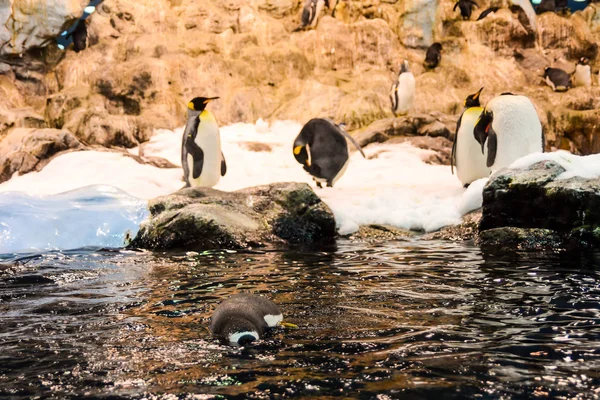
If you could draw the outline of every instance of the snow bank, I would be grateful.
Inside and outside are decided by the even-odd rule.
[[[589,179],[600,178],[600,154],[581,156],[574,155],[569,152],[562,150],[550,153],[536,153],[530,154],[515,161],[509,168],[516,169],[525,168],[542,161],[554,161],[563,167],[566,171],[559,176],[558,179],[568,179],[576,176]]]

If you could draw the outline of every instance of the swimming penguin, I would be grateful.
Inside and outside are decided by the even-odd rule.
[[[314,27],[317,25],[318,19],[321,12],[324,6],[327,6],[329,9],[329,0],[306,0],[303,10],[301,18],[301,26],[294,31],[300,30],[309,26]]]
[[[489,15],[494,13],[498,11],[501,8],[497,7],[490,7],[482,12],[477,19],[477,21],[479,21],[483,19]]]
[[[456,11],[456,8],[459,7],[461,15],[464,20],[466,20],[470,19],[472,12],[472,11],[474,7],[478,7],[477,3],[473,0],[458,0],[454,6],[453,11]]]
[[[481,114],[474,128],[474,136],[481,146],[481,151],[486,155],[486,165],[491,168],[492,173],[502,168],[510,166],[514,161],[526,155],[537,152],[544,152],[544,142],[541,122],[533,104],[527,97],[519,95],[504,94],[494,98],[488,102]]]
[[[548,85],[556,92],[566,92],[572,86],[570,78],[568,74],[564,70],[557,68],[553,68],[547,67],[544,71],[543,77]]]
[[[341,127],[328,119],[315,118],[306,123],[295,140],[293,146],[293,154],[298,163],[302,164],[305,171],[312,175],[318,187],[322,187],[322,183],[326,182],[328,187],[332,187],[344,173],[347,167],[349,160],[349,156],[348,147],[346,139],[352,142],[355,147],[359,150],[362,156],[366,158],[364,153],[356,141]]]
[[[188,118],[182,139],[182,164],[186,186],[198,187],[196,186],[211,187],[216,186],[221,176],[226,175],[226,162],[221,150],[221,145],[219,129],[215,118],[211,112],[205,109],[208,103],[218,97],[207,98],[197,97],[188,103]]]
[[[586,57],[581,57],[576,66],[575,71],[573,74],[573,82],[574,86],[578,86],[591,87],[592,83],[591,73],[591,69],[589,63],[589,59]]]
[[[392,110],[395,116],[407,114],[413,107],[415,91],[415,79],[413,75],[410,71],[408,62],[406,59],[401,66],[397,81],[393,84],[390,96],[392,106]]]
[[[479,144],[474,135],[474,127],[483,110],[480,104],[480,95],[483,89],[482,87],[479,91],[466,97],[464,104],[465,108],[460,117],[457,123],[457,127],[451,154],[451,170],[454,175],[454,168],[456,165],[457,175],[462,184],[466,187],[475,180],[489,176],[490,170],[486,165],[486,160]]]
[[[440,42],[435,42],[427,48],[426,57],[424,63],[425,68],[433,69],[437,67],[441,60],[441,56],[442,46]]]
[[[283,315],[277,305],[270,300],[260,296],[247,293],[241,293],[231,297],[220,304],[216,309],[210,319],[209,330],[217,337],[224,342],[232,344],[245,345],[255,341],[261,339],[267,331],[278,326],[293,326],[295,325],[283,323]]]

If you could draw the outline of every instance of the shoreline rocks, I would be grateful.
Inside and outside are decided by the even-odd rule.
[[[153,250],[176,250],[238,249],[284,245],[325,246],[335,244],[336,226],[332,212],[306,183],[276,183],[269,185],[253,187],[233,192],[224,192],[208,188],[184,188],[170,195],[151,200],[149,204],[151,217],[142,224],[139,231],[129,247]]]

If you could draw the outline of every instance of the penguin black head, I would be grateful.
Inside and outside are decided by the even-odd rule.
[[[408,60],[404,60],[402,64],[401,65],[400,74],[410,72]]]
[[[261,328],[256,326],[252,321],[238,316],[230,316],[220,328],[220,330],[217,334],[220,340],[224,343],[242,345],[247,345],[259,339],[261,334]]]
[[[213,97],[209,98],[201,97],[196,97],[188,103],[188,110],[203,112],[209,102],[216,99],[219,99],[219,97]]]
[[[306,138],[299,137],[294,141],[293,152],[294,156],[298,163],[302,164],[306,167],[310,167],[311,165],[310,146]]]
[[[464,106],[468,108],[473,107],[479,107],[480,105],[480,95],[481,93],[484,88],[482,86],[482,88],[478,90],[475,94],[468,95],[465,100],[464,105]]]
[[[580,65],[589,65],[589,59],[586,57],[581,57],[578,63]]]
[[[485,108],[479,118],[474,128],[474,136],[476,140],[480,143],[482,150],[482,154],[484,149],[484,145],[491,127],[493,120],[493,113]]]

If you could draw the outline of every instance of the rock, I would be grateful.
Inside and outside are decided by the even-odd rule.
[[[333,243],[336,235],[335,220],[329,208],[321,201],[307,184],[293,183],[278,183],[273,185],[253,187],[234,192],[223,192],[208,188],[185,188],[171,195],[158,198],[150,201],[150,219],[142,224],[137,235],[131,243],[131,247],[150,249],[174,249],[201,250],[222,248],[233,249],[271,245],[327,245]]]
[[[71,149],[77,149],[83,147],[81,143],[69,132],[65,130],[47,129],[37,129],[17,128],[12,130],[2,142],[0,149],[0,182],[3,182],[11,178],[14,173],[24,174],[35,170],[39,171],[57,154],[63,151]]]
[[[385,241],[402,240],[414,237],[415,233],[411,231],[402,229],[387,225],[368,225],[366,226],[361,226],[357,232],[347,236],[348,238],[354,242],[369,242],[369,243]]]
[[[527,250],[534,251],[558,249],[563,249],[566,243],[563,237],[555,231],[547,229],[529,228],[504,227],[491,229],[481,232],[478,239],[477,244],[485,250],[491,250],[495,252],[513,252],[516,250]]]
[[[504,169],[491,177],[483,192],[483,211],[479,229],[483,241],[498,242],[503,236],[492,232],[484,236],[484,232],[498,228],[513,228],[534,229],[534,231],[513,231],[500,231],[507,233],[509,240],[527,241],[527,235],[531,234],[531,243],[538,243],[545,235],[548,239],[548,243],[554,243],[556,237],[560,237],[562,241],[572,247],[579,245],[586,246],[600,238],[600,178],[588,179],[577,177],[566,179],[557,179],[565,170],[561,165],[551,161],[543,161],[524,169],[510,170]],[[544,230],[551,230],[550,234]]]
[[[25,108],[17,108],[9,110],[0,108],[0,138],[2,137],[2,133],[7,131],[12,128],[42,128],[46,125],[44,117],[35,112],[30,106]]]
[[[448,226],[443,228],[436,232],[429,233],[421,236],[421,240],[448,240],[455,241],[476,240],[478,237],[478,228],[482,215],[482,209],[478,209],[465,214],[462,218],[461,224]]]
[[[65,22],[80,17],[84,7],[90,2],[86,0],[65,1],[61,0],[9,0],[0,2],[0,55],[11,54],[19,54],[25,52],[28,48],[39,46],[58,35]]]

